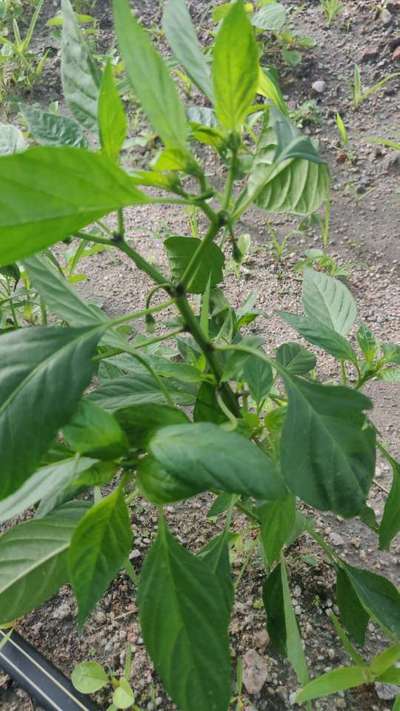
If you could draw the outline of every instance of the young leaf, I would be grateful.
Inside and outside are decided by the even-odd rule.
[[[316,366],[316,358],[314,354],[298,344],[293,342],[289,342],[281,345],[277,350],[276,357],[278,362],[288,370],[292,375],[303,375],[314,369]]]
[[[209,68],[196,34],[185,0],[167,0],[164,10],[163,21],[163,28],[170,46],[177,60],[184,68],[191,79],[210,100],[213,101],[213,90]]]
[[[375,676],[380,676],[388,670],[397,663],[400,658],[400,644],[395,644],[386,649],[382,652],[375,656],[372,660],[369,666],[369,671]]]
[[[0,624],[4,624],[20,617],[40,605],[57,592],[60,587],[68,581],[67,554],[71,538],[80,519],[87,509],[86,503],[74,502],[57,510],[43,519],[34,519],[18,525],[0,536]]]
[[[131,687],[126,679],[123,678],[119,680],[118,685],[113,694],[113,703],[117,709],[126,709],[131,708],[135,701],[135,697]]]
[[[56,242],[118,208],[148,201],[147,197],[134,186],[133,179],[103,155],[89,152],[82,149],[63,147],[59,148],[37,147],[22,153],[0,158],[0,190],[2,197],[2,208],[0,218],[0,267],[28,256]]]
[[[369,328],[363,323],[358,330],[356,335],[358,343],[362,352],[365,357],[366,361],[370,364],[373,362],[376,356],[379,349],[379,343]]]
[[[346,573],[342,568],[337,569],[336,590],[336,600],[340,613],[340,617],[344,625],[355,642],[361,646],[364,645],[366,629],[368,624],[369,616],[362,605]]]
[[[360,601],[367,612],[382,628],[399,637],[400,637],[400,594],[396,587],[388,580],[382,576],[346,564],[344,567],[346,573]]]
[[[93,131],[97,131],[97,105],[99,89],[98,84],[97,72],[88,48],[83,38],[72,7],[70,0],[62,0],[62,9],[63,19],[61,63],[62,77],[64,96],[72,112],[81,125]]]
[[[153,127],[160,137],[166,147],[176,148],[186,150],[186,142],[188,137],[189,129],[183,105],[180,100],[176,87],[161,56],[157,52],[153,46],[145,30],[141,27],[131,11],[127,0],[114,0],[113,4],[115,28],[123,61],[124,61],[129,81]]]
[[[324,674],[308,683],[296,696],[296,702],[300,704],[335,693],[356,687],[361,686],[369,681],[368,675],[365,667],[357,666],[339,668]]]
[[[207,563],[184,549],[170,533],[165,522],[161,520],[158,535],[143,565],[139,588],[139,604],[140,620],[145,644],[171,698],[184,711],[227,711],[231,693],[231,675],[228,636],[229,615],[218,578],[211,571]]]
[[[214,88],[216,115],[221,125],[229,131],[238,131],[243,124],[256,93],[259,72],[258,55],[258,49],[253,29],[243,6],[243,2],[239,0],[234,4],[225,18],[219,31],[215,42],[212,71]]]
[[[257,510],[261,520],[261,539],[267,560],[270,566],[279,558],[282,549],[289,539],[292,533],[295,524],[296,510],[296,501],[294,496],[290,496],[265,504]]]
[[[0,523],[7,521],[19,515],[42,499],[50,497],[60,491],[64,490],[68,485],[72,481],[82,473],[90,469],[97,461],[87,457],[83,457],[78,459],[74,458],[59,461],[40,468],[15,492],[0,502]]]
[[[42,456],[47,450],[60,427],[67,423],[74,412],[81,396],[91,379],[94,367],[91,360],[102,332],[101,327],[80,329],[49,327],[22,329],[0,337],[0,450],[2,454],[0,488],[0,499],[6,498],[20,487],[39,464]]]
[[[319,322],[311,319],[286,312],[280,312],[281,318],[293,328],[310,343],[321,348],[338,359],[352,362],[353,363],[357,362],[357,357],[350,343],[340,334]]]
[[[72,326],[87,326],[109,321],[107,316],[99,309],[89,304],[80,297],[75,289],[70,286],[67,280],[45,255],[35,255],[26,259],[23,263],[33,287],[40,295],[49,310]]]
[[[111,62],[108,62],[104,70],[101,83],[98,105],[98,120],[100,139],[102,150],[111,160],[118,161],[119,155],[126,137],[127,131],[127,120],[122,102],[114,82]]]
[[[271,500],[284,496],[285,488],[270,458],[255,445],[240,435],[232,432],[227,432],[216,425],[209,423],[197,423],[193,424],[167,427],[159,430],[149,443],[149,450],[165,470],[180,482],[198,487],[198,492],[213,489]]]
[[[99,663],[87,661],[79,664],[74,668],[71,677],[72,684],[78,691],[84,694],[91,694],[96,692],[108,685],[109,681],[108,676],[103,668]]]
[[[278,564],[266,578],[263,587],[263,601],[267,619],[267,630],[273,647],[283,656],[287,656],[287,640],[283,594],[281,568],[281,564]]]
[[[349,334],[357,315],[357,308],[354,298],[346,286],[339,280],[312,269],[305,269],[303,285],[303,301],[305,317],[335,331],[345,337]]]
[[[256,402],[258,404],[262,403],[263,399],[267,396],[273,384],[273,372],[271,366],[267,363],[256,357],[251,356],[245,360],[243,368],[243,375],[252,396]]]
[[[306,660],[302,644],[302,640],[300,634],[290,594],[286,565],[283,560],[280,567],[281,573],[283,602],[286,633],[286,641],[287,657],[293,668],[300,684],[304,685],[308,683],[309,677]]]
[[[189,421],[187,415],[182,411],[170,406],[153,403],[143,403],[143,404],[120,409],[114,412],[114,416],[126,434],[132,446],[138,449],[145,447],[149,440],[158,429],[169,425],[184,424]]]
[[[360,393],[343,386],[331,386],[308,382],[296,376],[285,376],[284,380],[288,396],[288,409],[282,434],[281,459],[282,473],[290,489],[307,503],[321,510],[331,510],[345,517],[357,515],[364,506],[375,470],[375,430],[368,424],[363,410],[372,408],[370,400]]]
[[[234,600],[234,590],[229,555],[229,534],[224,531],[211,540],[206,546],[204,546],[198,554],[198,557],[205,561],[210,568],[212,572],[219,580],[229,615],[231,612]]]
[[[271,2],[260,8],[252,17],[252,24],[256,27],[263,30],[273,32],[279,32],[285,24],[287,17],[286,9],[281,3]]]
[[[22,112],[28,123],[29,131],[36,142],[42,145],[53,146],[58,146],[65,145],[80,148],[87,148],[87,142],[78,123],[71,118],[44,111],[35,107],[24,105]]]
[[[130,551],[132,536],[129,513],[124,498],[122,489],[118,487],[114,492],[89,509],[80,522],[72,538],[69,553],[70,580],[79,605],[79,613],[78,617],[80,624],[84,622],[96,604],[102,597],[111,581],[121,568]]]
[[[79,403],[78,408],[73,418],[63,430],[64,439],[69,447],[75,452],[100,459],[113,459],[121,457],[127,451],[128,442],[124,433],[114,416],[88,400],[84,400]]]
[[[211,287],[215,286],[223,280],[223,274],[224,256],[219,247],[212,242],[203,253],[202,258],[197,267],[187,287],[188,293],[203,293],[209,280],[211,281]],[[193,256],[201,243],[201,239],[176,236],[168,237],[164,242],[174,279],[178,284]]]
[[[389,495],[386,500],[384,510],[383,517],[379,529],[379,545],[380,549],[388,549],[393,539],[400,532],[400,463],[390,457],[393,476],[392,486]]]

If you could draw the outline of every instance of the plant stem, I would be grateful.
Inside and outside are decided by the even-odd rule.
[[[146,260],[123,239],[114,241],[115,246],[121,251],[128,255],[138,268],[139,269],[144,272],[156,283],[168,290],[166,286],[167,280],[165,276],[155,267]]]
[[[108,327],[113,327],[122,324],[131,320],[136,320],[140,318],[144,317],[148,314],[158,313],[159,312],[166,309],[174,303],[174,299],[169,299],[169,300],[158,305],[153,307],[130,313],[126,314],[119,318],[111,320],[109,323],[104,323]]]

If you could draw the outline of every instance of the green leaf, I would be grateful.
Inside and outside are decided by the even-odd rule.
[[[212,72],[214,86],[215,104],[216,115],[220,124],[229,131],[238,131],[242,126],[256,94],[259,70],[258,59],[258,49],[253,29],[244,8],[241,0],[235,2],[225,18],[217,35],[214,48]]]
[[[80,522],[72,538],[69,553],[70,580],[78,602],[79,608],[78,618],[81,625],[101,598],[109,585],[122,566],[129,554],[132,540],[132,536],[129,513],[124,498],[122,489],[118,487],[114,492],[89,509]]]
[[[243,375],[245,380],[249,387],[250,392],[257,404],[260,404],[268,394],[273,384],[273,372],[271,367],[269,364],[254,356],[250,356],[245,362],[243,368]]]
[[[400,711],[400,695],[396,697],[392,710],[393,711]]]
[[[36,517],[42,518],[59,506],[79,496],[84,492],[95,487],[101,487],[109,484],[118,472],[118,467],[116,463],[111,461],[106,461],[90,460],[94,462],[90,467],[79,473],[79,466],[76,476],[73,476],[69,482],[65,482],[65,486],[56,487],[56,482],[53,482],[53,487],[49,487],[49,491],[41,500],[36,512]],[[79,461],[83,461],[87,458],[80,458]]]
[[[188,285],[187,290],[190,293],[203,293],[210,279],[211,288],[223,280],[224,255],[216,244],[211,243],[203,253],[202,258]],[[163,241],[166,249],[173,277],[178,284],[196,251],[199,247],[201,243],[201,239],[176,236],[172,236]]]
[[[357,316],[357,308],[354,298],[346,286],[339,280],[312,269],[305,269],[303,285],[303,301],[305,317],[331,329],[346,337],[350,331]]]
[[[173,701],[184,711],[227,711],[231,693],[231,674],[228,635],[229,617],[218,578],[211,571],[206,562],[186,551],[169,532],[165,522],[161,520],[158,535],[144,563],[141,575],[138,595],[140,619],[144,640],[157,671]]]
[[[145,447],[149,440],[158,429],[170,425],[184,424],[188,422],[188,417],[184,412],[170,406],[153,403],[143,403],[143,404],[120,409],[114,412],[114,416],[126,434],[131,445],[138,449]]]
[[[358,330],[356,335],[358,343],[364,356],[369,364],[373,362],[377,354],[379,348],[379,344],[375,337],[368,327],[363,323]]]
[[[88,396],[88,399],[107,410],[114,411],[133,406],[145,404],[156,403],[165,404],[165,394],[161,391],[157,382],[150,374],[137,372],[133,376],[129,375],[104,381],[99,387]],[[181,386],[177,381],[164,381],[165,386],[176,403],[184,405],[189,405],[193,404],[195,398],[189,387]]]
[[[379,545],[380,549],[388,549],[393,539],[400,532],[400,463],[391,458],[390,461],[392,467],[393,479],[391,489],[385,503],[383,517],[379,529]]]
[[[56,593],[61,586],[68,581],[67,554],[73,532],[86,509],[86,505],[78,502],[74,502],[66,506],[62,507],[43,519],[34,519],[18,525],[0,536],[0,624],[5,624],[18,618],[40,605]]]
[[[81,396],[91,379],[94,368],[91,360],[102,332],[102,328],[80,329],[49,327],[37,327],[29,329],[22,329],[0,337],[0,359],[2,376],[0,382],[0,450],[2,454],[2,468],[0,484],[0,499],[5,498],[17,490],[37,467],[60,427],[67,423],[74,412]]]
[[[9,155],[20,152],[25,150],[27,146],[24,136],[18,128],[10,124],[6,124],[0,123],[0,155]]]
[[[346,573],[363,606],[368,613],[383,629],[392,633],[398,638],[400,638],[400,594],[396,587],[388,580],[382,576],[346,564],[344,567]]]
[[[149,450],[165,470],[180,482],[197,487],[199,492],[213,489],[271,500],[281,497],[285,492],[284,486],[270,458],[254,444],[238,434],[225,431],[215,424],[207,423],[192,424],[167,427],[158,431],[149,443]]]
[[[232,609],[234,600],[234,589],[231,570],[229,554],[229,534],[225,531],[215,537],[205,546],[201,550],[198,554],[198,557],[205,561],[210,568],[212,572],[219,580],[229,615]]]
[[[184,68],[191,79],[210,100],[213,101],[213,91],[209,67],[205,58],[189,13],[185,0],[168,0],[165,5],[163,17],[163,28],[170,46],[177,60]]]
[[[380,653],[373,658],[369,666],[369,671],[375,676],[379,676],[383,674],[399,661],[400,657],[400,645],[396,644],[391,646]]]
[[[267,560],[270,566],[279,559],[282,548],[289,540],[294,528],[296,515],[296,501],[294,496],[287,496],[286,497],[264,505],[257,510],[261,521],[261,540]]]
[[[281,564],[278,564],[266,578],[263,587],[263,601],[267,617],[267,630],[273,647],[283,656],[287,656],[287,638],[285,620],[281,568]]]
[[[32,285],[36,289],[50,311],[58,316],[72,326],[87,326],[109,321],[107,316],[99,309],[89,304],[80,298],[76,290],[71,287],[66,279],[47,257],[43,255],[34,255],[23,261]]]
[[[301,638],[290,594],[286,565],[283,560],[280,567],[281,575],[284,614],[286,631],[286,641],[287,657],[295,672],[300,684],[305,685],[309,680],[309,675]]]
[[[207,518],[211,518],[216,517],[221,514],[225,512],[232,504],[235,498],[234,495],[228,494],[219,494],[214,500],[207,513]]]
[[[58,148],[36,147],[25,152],[0,158],[0,190],[2,197],[2,208],[0,218],[0,265],[9,264],[32,254],[66,237],[110,212],[125,206],[146,202],[148,198],[135,187],[134,180],[103,155],[88,152],[82,149],[63,147]]]
[[[281,89],[279,85],[277,73],[274,69],[266,67],[260,67],[258,82],[257,93],[263,96],[275,105],[278,110],[284,115],[288,115],[289,112],[287,104],[283,96]]]
[[[84,472],[90,469],[97,461],[88,457],[78,459],[74,458],[59,461],[40,468],[15,492],[0,502],[0,523],[7,521],[19,515],[42,499],[50,497],[66,488],[70,482]]]
[[[329,173],[327,167],[321,160],[310,139],[303,138],[286,117],[275,108],[271,108],[270,113],[266,116],[254,158],[247,189],[239,200],[237,208],[241,212],[252,202],[261,208],[270,212],[286,212],[306,215],[315,212],[329,196]]]
[[[216,424],[220,424],[226,421],[226,416],[220,408],[215,392],[215,388],[211,383],[203,382],[200,387],[198,393],[193,413],[193,418],[195,422],[212,422]]]
[[[365,635],[369,619],[369,615],[361,604],[357,595],[346,573],[342,568],[337,569],[336,590],[336,601],[339,608],[341,620],[351,636],[358,645],[363,646],[365,641]]]
[[[296,703],[303,703],[335,693],[363,685],[369,681],[365,667],[357,666],[339,668],[324,674],[308,683],[296,696]]]
[[[386,344],[382,344],[382,348],[384,356],[385,362],[387,363],[400,365],[400,346],[396,344],[388,343],[384,343]]]
[[[281,345],[277,350],[276,357],[278,362],[288,370],[292,375],[302,375],[307,373],[316,367],[316,357],[309,351],[295,342],[289,342]]]
[[[333,511],[345,517],[357,515],[364,506],[375,471],[375,430],[368,424],[363,410],[372,408],[370,400],[360,393],[343,386],[329,386],[303,380],[296,376],[284,376],[285,384],[288,395],[288,409],[282,433],[281,460],[282,473],[290,489],[305,502],[321,510]]]
[[[88,400],[84,400],[79,403],[78,409],[74,416],[63,430],[64,439],[69,447],[75,452],[100,459],[113,459],[121,457],[127,451],[128,442],[124,432],[113,415]]]
[[[153,47],[148,35],[132,14],[127,0],[114,0],[113,4],[115,28],[123,61],[124,61],[129,81],[154,129],[159,135],[166,147],[185,149],[189,131],[184,108],[181,102],[175,85],[162,58]]]
[[[152,503],[158,505],[162,505],[179,501],[190,498],[203,490],[192,482],[186,483],[178,480],[161,467],[157,460],[150,456],[140,459],[137,470],[137,480],[138,486],[144,496]]]
[[[30,133],[36,142],[42,145],[53,146],[59,146],[63,145],[80,148],[87,148],[87,142],[78,123],[70,118],[52,113],[43,111],[35,107],[23,105],[22,112],[27,121]]]
[[[95,693],[109,684],[109,680],[108,676],[101,665],[96,662],[85,661],[79,664],[74,668],[71,677],[72,684],[80,693],[89,694]]]
[[[275,32],[279,32],[285,24],[287,19],[285,7],[279,3],[272,2],[261,8],[251,17],[252,24],[257,28],[268,31]]]
[[[98,105],[98,121],[101,146],[104,153],[112,160],[117,161],[126,137],[127,131],[127,120],[122,102],[114,82],[111,62],[108,62],[104,70],[101,83]]]
[[[113,702],[117,709],[126,709],[132,707],[135,701],[135,697],[131,688],[127,680],[123,678],[119,680],[118,685],[113,694]]]
[[[61,63],[63,90],[65,99],[70,109],[80,124],[93,131],[97,131],[97,106],[99,89],[97,71],[76,19],[70,0],[62,0],[61,5],[62,9],[63,21],[61,55]]]
[[[353,363],[357,362],[357,357],[350,343],[340,334],[319,322],[300,316],[286,312],[280,312],[280,317],[293,328],[309,342],[321,348],[339,360],[345,360]]]

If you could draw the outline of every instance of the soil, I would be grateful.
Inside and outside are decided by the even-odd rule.
[[[324,21],[319,1],[285,2],[297,32],[314,38],[316,47],[304,53],[304,61],[294,69],[277,60],[281,83],[292,110],[311,99],[316,103],[317,123],[306,119],[305,131],[318,139],[332,170],[332,218],[329,253],[341,265],[349,266],[347,282],[357,300],[360,317],[382,341],[400,342],[400,263],[399,212],[400,161],[392,151],[369,143],[370,136],[400,137],[399,107],[400,81],[397,77],[354,111],[350,100],[354,62],[360,64],[364,86],[371,86],[386,75],[400,70],[400,60],[393,60],[393,52],[400,43],[400,1],[387,3],[390,18],[385,25],[374,0],[346,0],[343,12],[329,28]],[[119,575],[81,633],[74,622],[75,603],[68,588],[19,623],[19,630],[68,675],[81,660],[94,659],[121,674],[127,644],[132,644],[134,660],[132,683],[140,709],[171,711],[174,707],[167,699],[147,657],[140,634],[132,582],[123,574]],[[232,303],[237,306],[252,290],[258,293],[257,307],[263,312],[252,332],[263,335],[269,350],[296,336],[276,315],[276,310],[298,310],[302,279],[294,267],[307,249],[321,245],[318,233],[312,230],[291,238],[280,262],[271,248],[267,222],[270,217],[256,210],[246,214],[240,230],[252,235],[252,251],[238,278],[228,273],[225,284]],[[267,679],[256,695],[243,690],[243,708],[247,711],[281,711],[291,708],[297,680],[287,664],[274,654],[265,631],[265,617],[260,602],[263,573],[262,562],[256,552],[240,579],[231,628],[232,652],[235,658],[244,657],[251,669],[257,651]],[[334,599],[334,578],[317,547],[306,535],[289,550],[291,584],[310,668],[314,675],[348,662],[328,618]],[[95,297],[111,315],[143,306],[149,283],[125,258],[107,251],[81,264],[88,279],[81,288],[85,296]],[[316,515],[317,526],[348,562],[383,573],[400,584],[400,542],[395,541],[389,554],[378,551],[376,537],[359,520],[345,521],[334,515]],[[138,249],[162,265],[162,238],[165,233],[185,234],[188,216],[171,207],[145,205],[127,215],[127,229]],[[184,504],[168,507],[168,520],[182,542],[195,551],[215,533],[215,525],[205,518],[211,497],[205,496]],[[394,456],[400,456],[398,433],[400,422],[399,385],[374,384],[366,389],[374,402],[374,420]],[[370,686],[317,702],[314,708],[389,711],[396,691]],[[138,572],[156,527],[157,513],[151,505],[142,501],[131,510],[134,535],[133,565]],[[44,76],[30,100],[46,103],[60,98],[57,45],[43,22],[36,40],[37,48],[55,46]],[[29,699],[0,673],[0,709],[23,711],[33,708]],[[388,467],[379,461],[369,503],[379,517],[391,479]],[[100,22],[99,44],[104,49],[112,45],[109,2],[97,1],[92,10]],[[140,3],[140,11],[147,27],[158,27],[161,3],[149,0]],[[337,374],[331,357],[318,353],[320,374],[326,381]],[[335,120],[338,111],[349,130],[350,145],[345,151],[340,145]],[[297,223],[279,216],[272,222],[281,240]],[[210,3],[205,0],[191,0],[193,19],[206,18]],[[368,648],[371,653],[383,647],[383,639],[376,627],[370,627]],[[245,548],[236,550],[233,563],[235,573],[240,572],[246,554]],[[44,6],[47,17],[55,13],[55,3],[49,2]],[[315,82],[325,82],[322,94],[312,88]],[[266,57],[271,51],[276,62],[276,47],[266,44]],[[234,524],[238,531],[246,524],[238,515]],[[100,708],[107,708],[106,698],[99,696]],[[207,166],[212,175],[213,162]]]

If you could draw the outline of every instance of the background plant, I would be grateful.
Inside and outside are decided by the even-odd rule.
[[[367,416],[373,403],[361,390],[369,380],[399,380],[400,347],[380,341],[359,321],[355,299],[342,282],[316,270],[305,268],[301,314],[282,312],[281,318],[308,342],[335,357],[338,384],[319,382],[315,354],[295,341],[266,352],[262,339],[245,331],[258,315],[252,299],[233,310],[221,288],[227,249],[238,257],[237,222],[252,204],[265,211],[310,215],[329,202],[329,175],[315,145],[291,124],[277,87],[267,71],[261,74],[271,96],[265,105],[254,103],[260,81],[259,50],[252,25],[241,0],[230,5],[218,31],[210,62],[206,60],[183,0],[167,1],[163,26],[176,60],[206,99],[187,113],[165,63],[124,0],[114,1],[115,28],[128,80],[161,146],[147,170],[123,168],[127,121],[110,64],[100,73],[82,36],[69,0],[63,0],[62,74],[65,97],[73,119],[37,109],[27,115],[30,133],[39,146],[0,157],[0,185],[4,203],[0,216],[0,266],[12,269],[21,264],[51,318],[50,324],[21,329],[15,320],[0,338],[0,447],[2,454],[0,521],[8,521],[28,509],[34,515],[0,536],[0,625],[16,620],[51,597],[64,583],[71,583],[78,603],[78,622],[82,625],[121,568],[133,580],[144,642],[168,694],[183,711],[226,711],[232,697],[240,696],[240,683],[233,689],[228,630],[234,595],[229,553],[235,511],[246,515],[254,546],[260,543],[266,563],[262,594],[271,642],[293,666],[301,689],[296,699],[311,709],[312,699],[374,680],[397,680],[398,642],[370,663],[358,660],[353,669],[311,680],[291,596],[286,550],[305,530],[321,548],[337,577],[337,601],[343,638],[362,648],[369,620],[380,627],[391,641],[400,637],[400,594],[387,578],[347,564],[315,529],[312,510],[331,511],[345,518],[359,516],[377,534],[380,547],[386,550],[400,530],[398,504],[399,468]],[[71,238],[79,251],[81,244],[121,251],[154,282],[144,308],[113,318],[80,298],[47,248]],[[165,235],[164,244],[169,270],[149,262],[133,247],[125,227],[125,209],[160,203],[202,214],[189,235]],[[186,549],[171,532],[165,506],[207,492],[215,496],[209,513],[223,522],[215,536],[197,554]],[[130,510],[139,494],[159,508],[159,528],[138,577],[129,560],[132,541]],[[393,469],[393,485],[379,523],[366,503],[374,475],[377,447]],[[225,171],[222,189],[206,174],[197,154],[205,144]]]

